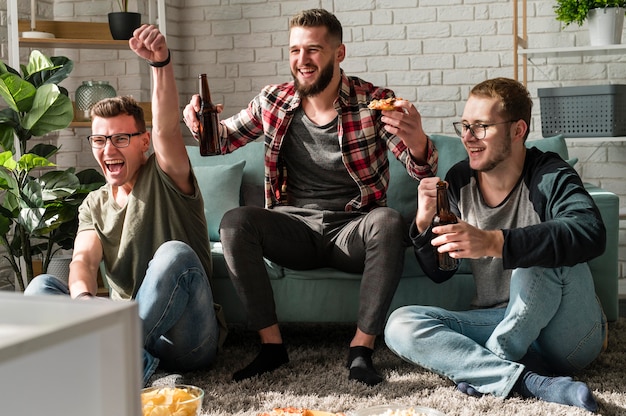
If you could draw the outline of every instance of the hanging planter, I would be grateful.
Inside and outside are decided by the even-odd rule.
[[[596,46],[619,44],[621,43],[622,33],[625,16],[625,9],[620,7],[609,7],[605,8],[598,8],[589,10],[588,17],[590,44]]]

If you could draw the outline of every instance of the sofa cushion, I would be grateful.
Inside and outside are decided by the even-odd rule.
[[[535,147],[544,152],[550,151],[559,154],[561,158],[568,162],[572,168],[577,162],[579,158],[569,158],[569,155],[567,145],[564,136],[561,134],[555,136],[542,138],[540,139],[527,140],[525,144],[527,148]]]
[[[224,213],[231,209],[238,207],[240,202],[240,191],[244,168],[246,161],[242,161],[229,165],[195,166],[193,167],[198,183],[199,187],[204,199],[204,210],[208,228],[209,237],[211,241],[219,241],[219,226]]]

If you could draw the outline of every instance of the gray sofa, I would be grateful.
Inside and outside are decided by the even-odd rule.
[[[227,273],[219,240],[219,223],[224,212],[239,205],[263,205],[264,144],[256,142],[247,145],[228,155],[201,157],[196,146],[188,146],[188,153],[205,200],[205,210],[212,247],[215,300],[223,306],[228,322],[245,322],[244,310],[235,292]],[[278,317],[281,322],[356,322],[361,276],[327,268],[304,271],[294,270],[266,261],[274,292]],[[459,271],[453,278],[442,284],[436,284],[423,274],[413,254],[412,247],[406,251],[403,274],[389,312],[400,306],[410,304],[435,305],[459,311],[468,307],[475,291],[473,279],[468,266],[462,263]],[[618,317],[618,197],[612,193],[590,184],[585,185],[600,208],[607,230],[607,249],[603,255],[590,262],[596,289],[608,319],[613,322]],[[416,182],[407,175],[404,166],[390,155],[390,186],[388,192],[388,204],[402,213],[409,222],[416,210]],[[440,152],[438,176],[443,177],[452,165],[466,157],[466,153],[459,139],[435,134],[432,138]],[[526,142],[528,146],[558,152],[565,160],[569,158],[564,138],[559,136]]]

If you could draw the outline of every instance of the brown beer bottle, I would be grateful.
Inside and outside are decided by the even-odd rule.
[[[212,103],[206,74],[199,74],[199,92],[201,100],[201,106],[200,110],[197,114],[200,124],[198,133],[200,152],[201,156],[221,155],[221,150],[219,136],[219,125],[217,107]]]
[[[437,211],[432,222],[433,227],[435,226],[458,223],[457,218],[450,208],[447,191],[448,187],[448,183],[445,181],[439,181],[436,186],[437,192]],[[452,271],[457,269],[459,265],[459,260],[450,257],[449,253],[439,253],[435,247],[435,254],[437,255],[438,265],[439,269],[445,271]]]

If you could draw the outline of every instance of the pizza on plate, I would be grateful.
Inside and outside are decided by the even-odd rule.
[[[288,407],[283,408],[275,408],[269,412],[261,413],[257,416],[345,416],[344,413],[334,413],[316,410],[302,408]]]
[[[390,98],[378,99],[374,99],[368,104],[368,108],[375,110],[383,110],[392,111],[397,109],[394,105],[395,101],[403,100],[402,98],[396,97],[388,97]]]

